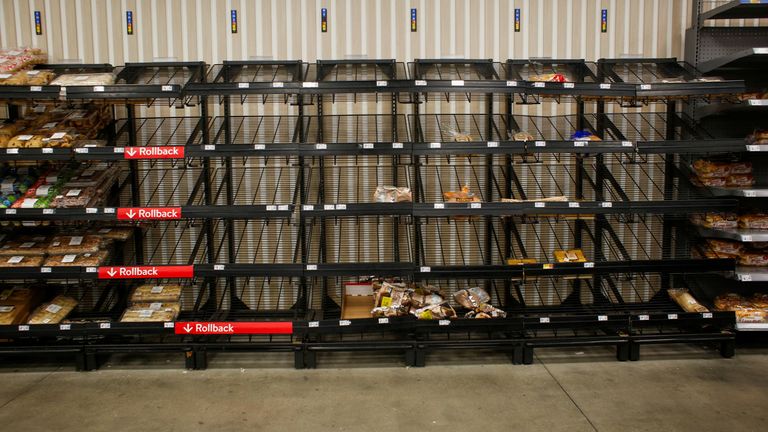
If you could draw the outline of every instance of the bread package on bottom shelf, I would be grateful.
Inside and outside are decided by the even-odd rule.
[[[42,255],[38,256],[18,256],[0,256],[0,267],[6,268],[9,267],[40,267],[44,261],[45,258]]]
[[[137,303],[127,308],[121,317],[120,322],[163,322],[176,320],[180,311],[180,307],[179,303],[165,303],[157,302],[155,303]]]
[[[375,317],[391,317],[407,315],[411,300],[410,295],[411,290],[407,288],[404,284],[396,283],[382,282],[380,287],[376,290],[374,307],[370,314]]]
[[[667,290],[669,295],[684,311],[693,313],[697,312],[702,313],[710,311],[698,302],[690,293],[688,289],[684,288],[671,288]]]
[[[415,316],[419,319],[424,319],[428,320],[435,319],[449,319],[456,318],[456,311],[446,302],[435,305],[431,305],[416,309],[417,308],[411,309],[411,314]]]
[[[21,324],[26,322],[30,312],[38,303],[42,294],[42,290],[24,287],[13,287],[0,290],[0,325],[12,325]]]
[[[472,288],[464,289],[456,292],[453,296],[455,301],[462,306],[468,309],[474,309],[478,307],[482,304],[490,302],[490,296],[486,291],[478,287],[473,287]]]
[[[20,240],[18,241],[8,241],[0,247],[0,256],[42,256],[44,255],[48,245],[43,241],[28,241]]]
[[[489,304],[481,304],[480,306],[469,312],[465,316],[465,318],[476,319],[502,318],[506,318],[507,315],[506,312],[493,306]]]
[[[750,300],[751,302],[754,306],[759,308],[768,310],[768,294],[764,293],[755,293],[751,299]]]
[[[521,141],[525,142],[530,141],[534,141],[535,139],[531,134],[525,131],[517,131],[519,132],[515,132],[513,136],[513,140],[517,141]]]
[[[115,83],[115,75],[111,73],[92,73],[88,74],[65,74],[61,75],[51,82],[50,85],[66,87],[67,86],[87,86],[110,85]]]
[[[374,201],[378,203],[412,202],[412,193],[410,188],[404,187],[388,186],[377,186],[373,196]]]
[[[739,242],[729,240],[711,239],[707,239],[706,243],[709,248],[715,252],[735,255],[740,253],[744,250],[744,245]]]
[[[130,297],[130,302],[133,303],[169,302],[178,302],[180,298],[182,289],[180,285],[169,284],[165,285],[158,285],[146,284],[138,286],[134,289]]]
[[[375,304],[374,288],[372,282],[350,282],[343,285],[341,318],[345,319],[371,318],[371,311]]]
[[[51,301],[43,304],[36,309],[31,315],[28,321],[28,324],[56,324],[62,321],[78,304],[77,300],[63,295],[59,295]]]
[[[708,213],[690,215],[690,221],[694,224],[708,228],[719,229],[732,229],[737,228],[740,218],[734,213],[724,213],[710,212]]]
[[[411,293],[411,308],[421,308],[427,306],[443,303],[446,300],[436,287],[430,286],[421,286],[414,289]]]

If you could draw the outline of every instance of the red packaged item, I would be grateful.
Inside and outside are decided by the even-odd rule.
[[[739,228],[750,229],[768,229],[768,214],[760,212],[756,212],[754,213],[750,213],[739,216],[738,220],[738,224]]]
[[[739,265],[748,266],[764,266],[768,265],[768,253],[761,252],[757,251],[744,251],[739,254],[737,261]]]
[[[697,176],[701,179],[723,177],[725,177],[731,174],[731,163],[710,161],[705,159],[698,159],[693,164],[693,168]]]
[[[731,174],[726,179],[726,186],[731,187],[749,187],[754,186],[755,182],[754,178],[752,174]]]
[[[707,239],[706,241],[709,248],[713,251],[717,253],[721,253],[730,254],[734,255],[742,252],[744,248],[743,244],[735,241],[714,239]]]

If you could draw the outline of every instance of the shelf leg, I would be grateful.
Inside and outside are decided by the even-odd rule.
[[[533,363],[534,349],[533,347],[527,345],[523,345],[522,350],[522,363],[526,365],[529,365]]]
[[[203,370],[207,369],[207,352],[204,350],[194,350],[194,370]]]
[[[735,339],[724,341],[720,343],[720,353],[722,357],[727,358],[731,358],[735,356]]]
[[[629,349],[629,360],[632,361],[638,361],[640,358],[640,345],[634,342],[629,341],[628,345]]]
[[[617,360],[623,362],[628,361],[629,359],[630,350],[629,343],[621,343],[617,344]]]
[[[194,370],[195,368],[195,354],[193,350],[188,350],[190,351],[185,351],[184,355],[185,357],[185,368],[190,370]]]

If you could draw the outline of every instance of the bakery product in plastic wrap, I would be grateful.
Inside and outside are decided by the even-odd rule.
[[[557,82],[561,83],[568,82],[566,78],[563,74],[557,73],[553,73],[549,74],[543,74],[530,76],[527,81],[540,82]]]
[[[51,204],[51,208],[80,208],[87,207],[97,199],[97,193],[95,187],[78,187],[76,186],[62,189],[61,193],[54,198]]]
[[[712,239],[706,239],[706,243],[709,248],[715,252],[728,254],[735,255],[740,253],[744,250],[744,246],[742,243],[730,240]]]
[[[386,186],[377,186],[373,196],[374,202],[381,203],[408,202],[412,202],[412,193],[410,189],[406,187]]]
[[[690,293],[688,289],[684,288],[670,288],[668,291],[669,297],[673,300],[684,310],[691,313],[702,313],[710,311],[698,302]]]
[[[505,318],[507,316],[506,312],[493,306],[489,304],[483,303],[473,310],[472,310],[465,315],[465,318],[476,319]]]
[[[513,134],[513,140],[526,142],[535,140],[535,138],[529,133],[524,131],[520,131]]]
[[[56,255],[50,255],[43,265],[46,266],[55,267],[60,266],[71,266],[94,267],[102,265],[108,256],[108,251],[100,250],[93,253],[72,254]]]
[[[64,87],[71,86],[87,86],[110,85],[115,83],[115,75],[112,73],[86,73],[82,74],[65,74],[61,75],[51,82],[50,84]]]
[[[501,202],[510,203],[533,202],[567,202],[569,197],[562,195],[560,196],[556,196],[540,198],[530,199],[503,198],[502,197]]]
[[[416,287],[410,294],[411,300],[411,308],[419,308],[442,303],[446,300],[436,287],[429,286]]]
[[[139,286],[134,289],[130,297],[130,302],[134,303],[169,302],[178,302],[180,298],[182,289],[180,285],[167,284],[161,285],[144,284]]]
[[[554,253],[555,260],[559,263],[568,263],[573,262],[582,263],[587,261],[587,260],[581,249],[571,249],[569,250],[556,250]]]
[[[43,256],[46,252],[48,245],[44,238],[41,242],[40,240],[36,241],[31,239],[21,239],[19,240],[13,240],[5,242],[0,248],[0,256]]]
[[[754,186],[755,180],[752,174],[732,174],[726,177],[726,187],[733,187],[744,188]]]
[[[40,267],[44,261],[44,257],[42,255],[34,256],[23,256],[17,255],[15,256],[0,256],[0,267],[6,268],[9,267]]]
[[[453,296],[455,301],[462,306],[469,309],[474,309],[478,307],[482,304],[490,302],[490,296],[486,291],[479,287],[473,287],[472,288],[464,289],[456,292]]]
[[[747,141],[751,144],[757,145],[768,144],[768,130],[755,130],[752,134],[747,137]],[[753,97],[750,99],[760,99],[762,95],[760,94],[752,94],[757,97]]]
[[[694,224],[708,228],[719,229],[732,229],[737,228],[740,218],[735,213],[713,212],[691,215],[690,220]]]
[[[96,232],[98,235],[105,239],[120,241],[127,241],[133,234],[133,227],[105,227],[103,228],[99,228]]]
[[[475,202],[481,202],[480,198],[470,191],[469,187],[465,185],[461,189],[460,191],[452,191],[444,192],[443,195],[446,202],[452,203]]]
[[[78,304],[77,300],[67,296],[59,295],[51,301],[40,305],[30,316],[27,324],[56,324],[60,322],[70,314]]]
[[[768,229],[768,213],[758,212],[753,212],[738,216],[738,227],[746,229]]]
[[[382,282],[380,287],[376,289],[378,284],[374,284],[375,294],[375,306],[371,312],[374,317],[391,317],[407,315],[411,302],[410,293],[412,291],[403,284],[398,284],[387,282]]]
[[[583,141],[601,141],[602,139],[591,131],[587,130],[580,130],[582,131],[577,131],[572,134],[571,137],[572,140]]]
[[[738,254],[737,263],[743,266],[768,266],[768,253],[763,251],[755,250],[743,250]]]
[[[510,265],[519,265],[532,264],[536,264],[537,260],[533,258],[509,258],[511,259],[507,259],[507,264]]]
[[[50,244],[47,249],[47,253],[53,255],[75,254],[88,253],[96,253],[102,246],[103,241],[101,237],[96,235],[74,235],[72,236],[56,236],[52,238]]]
[[[455,310],[446,302],[435,305],[430,305],[420,308],[411,309],[411,314],[415,316],[419,319],[425,319],[429,320],[434,319],[451,319],[457,317]]]
[[[163,322],[176,320],[180,311],[180,307],[179,303],[167,302],[168,303],[156,302],[154,303],[138,303],[131,306],[126,309],[120,319],[120,322]]]

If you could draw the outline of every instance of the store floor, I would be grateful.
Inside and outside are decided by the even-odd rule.
[[[362,354],[334,354],[318,358],[318,370],[293,370],[290,356],[233,354],[211,356],[208,371],[183,371],[180,356],[155,358],[149,366],[145,357],[115,356],[97,372],[73,373],[71,364],[8,363],[7,358],[0,367],[0,424],[3,431],[232,431],[415,431],[444,430],[481,431],[511,430],[518,431],[720,431],[724,430],[763,431],[768,421],[768,348],[740,348],[734,359],[725,359],[699,346],[670,347],[643,347],[641,361],[620,363],[612,359],[612,352],[601,348],[578,350],[537,350],[535,364],[527,366],[509,364],[506,357],[491,353],[450,353],[429,355],[425,369],[398,366],[400,358]]]

